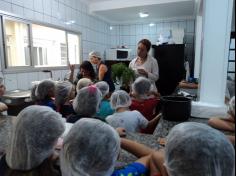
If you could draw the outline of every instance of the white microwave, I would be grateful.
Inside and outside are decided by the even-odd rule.
[[[129,49],[109,49],[107,50],[106,51],[106,60],[129,60],[133,59],[131,57],[131,51],[133,50]]]

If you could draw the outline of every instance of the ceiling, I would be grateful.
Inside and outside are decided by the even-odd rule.
[[[84,0],[88,4],[90,13],[97,15],[101,17],[107,21],[111,23],[119,23],[119,24],[123,23],[142,22],[147,21],[145,22],[150,22],[155,20],[166,19],[190,18],[195,17],[197,6],[198,0]],[[149,17],[144,19],[139,18],[139,12],[149,12]]]

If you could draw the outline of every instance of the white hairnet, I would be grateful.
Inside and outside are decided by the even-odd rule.
[[[73,89],[73,84],[67,81],[62,81],[64,82],[59,82],[56,84],[55,99],[55,103],[57,106],[62,105],[66,102],[70,95]]]
[[[93,51],[89,53],[89,58],[94,57],[101,59],[102,59],[101,53],[97,51]]]
[[[51,80],[45,80],[41,82],[40,82],[36,89],[35,94],[39,100],[45,100],[43,99],[47,98],[49,91],[55,91],[56,85],[55,87],[55,82]]]
[[[115,92],[114,92],[111,97],[111,107],[115,110],[117,110],[119,108],[126,108],[130,106],[131,104],[131,98],[128,93],[122,90],[120,90]]]
[[[33,85],[33,87],[31,89],[31,93],[30,97],[33,102],[37,101],[38,99],[36,95],[37,86],[39,85]]]
[[[81,89],[85,87],[87,87],[93,84],[93,83],[90,79],[86,78],[83,78],[79,80],[77,84],[76,89],[77,92]]]
[[[109,93],[109,86],[107,82],[103,81],[102,81],[100,82],[99,82],[95,84],[97,88],[101,91],[103,97],[106,97]]]
[[[175,126],[171,131],[167,139],[167,143],[165,152],[166,166],[170,176],[227,176],[235,176],[235,151],[233,147],[229,141],[224,134],[206,125],[197,123],[182,123],[182,124]]]
[[[50,157],[54,153],[54,148],[53,148],[57,141],[64,131],[64,125],[62,121],[61,115],[52,110],[51,108],[42,106],[30,106],[23,110],[17,117],[16,121],[13,126],[13,129],[6,156],[6,160],[9,167],[14,170],[27,171],[37,167],[46,159]]]
[[[64,140],[64,144],[61,153],[61,164],[62,176],[109,176],[113,174],[114,168],[120,149],[120,139],[118,134],[113,128],[106,124],[96,119],[91,119],[85,118],[78,121],[72,128],[69,133]]]
[[[1,159],[1,155],[6,151],[9,139],[10,139],[10,133],[12,129],[12,122],[13,118],[7,117],[3,117],[5,116],[1,117],[0,118],[0,157]]]
[[[86,87],[78,91],[76,98],[74,99],[73,106],[74,110],[77,114],[86,116],[91,117],[97,113],[99,109],[99,105],[100,105],[102,99],[102,95],[99,89],[94,86],[88,86],[90,87]]]
[[[140,77],[136,79],[132,86],[133,91],[140,96],[143,97],[148,96],[146,95],[150,92],[152,84],[151,83],[149,79],[142,77]]]
[[[234,117],[235,119],[235,96],[230,100],[229,104],[229,108],[228,113],[232,114]]]

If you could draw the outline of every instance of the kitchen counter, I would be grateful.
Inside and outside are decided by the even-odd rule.
[[[158,139],[167,137],[170,131],[173,127],[182,122],[173,122],[165,120],[162,118],[158,124],[156,130],[155,130],[153,135],[144,134],[134,133],[129,133],[127,134],[127,138],[143,144],[153,149],[157,150],[162,148],[164,147],[158,144]],[[126,165],[133,162],[137,160],[139,158],[137,158],[131,154],[123,150],[122,151],[119,160],[119,166]],[[187,121],[191,122],[195,122],[207,124],[208,120],[206,119],[195,118],[191,118]]]
[[[158,150],[164,147],[161,147],[158,143],[158,136],[151,135],[138,133],[128,133],[126,138],[137,142],[145,145],[153,149]],[[121,153],[119,157],[119,166],[124,166],[137,160],[138,158],[124,150],[121,150]]]

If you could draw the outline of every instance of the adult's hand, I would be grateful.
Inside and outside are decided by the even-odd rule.
[[[71,72],[74,72],[75,70],[75,65],[74,64],[70,64],[69,62],[69,68]]]
[[[142,69],[139,69],[137,70],[139,74],[144,75],[146,77],[148,77],[148,72],[146,70]]]

